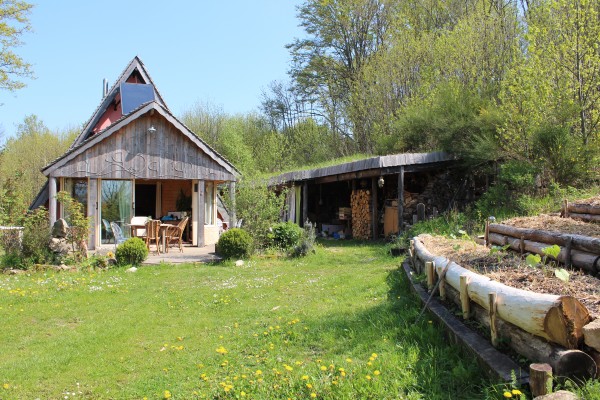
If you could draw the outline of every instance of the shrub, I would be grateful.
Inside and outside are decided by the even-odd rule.
[[[273,228],[272,236],[274,245],[283,249],[288,249],[298,245],[304,233],[303,229],[296,224],[292,222],[288,221],[283,223],[276,224]]]
[[[253,243],[251,236],[245,230],[238,228],[234,228],[226,231],[220,237],[216,247],[217,252],[225,258],[243,258],[251,255]]]
[[[294,246],[293,250],[289,253],[293,257],[300,257],[308,255],[309,252],[315,252],[314,248],[316,239],[315,225],[310,222],[306,220],[305,225],[303,230],[301,230],[302,234],[298,245]]]
[[[142,239],[138,238],[130,238],[123,243],[117,247],[116,254],[117,264],[121,266],[130,264],[133,265],[138,265],[146,259],[148,255],[148,250],[145,243]]]
[[[45,208],[41,207],[27,214],[24,218],[23,224],[24,228],[22,244],[22,255],[26,264],[45,263],[53,261],[53,255],[48,246],[51,235],[48,216],[48,212]]]

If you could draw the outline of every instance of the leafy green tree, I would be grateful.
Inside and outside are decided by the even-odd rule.
[[[36,115],[30,115],[18,126],[16,136],[8,139],[0,156],[0,183],[4,184],[7,179],[19,177],[14,183],[13,188],[24,200],[28,204],[32,201],[46,181],[46,177],[39,171],[65,152],[77,132],[74,128],[57,133],[52,133]]]
[[[33,6],[27,2],[16,0],[2,0],[0,6],[0,88],[11,91],[24,87],[25,85],[20,79],[26,77],[32,77],[31,65],[14,52],[15,48],[23,44],[22,37],[24,33],[31,30],[31,26],[29,22],[29,15]]]

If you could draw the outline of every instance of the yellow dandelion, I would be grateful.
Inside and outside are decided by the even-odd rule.
[[[240,395],[241,397],[245,397],[246,396],[246,392],[242,391],[241,390]]]
[[[258,376],[262,375],[262,371],[260,370],[258,370],[255,372],[255,376]]]
[[[288,371],[293,371],[293,367],[292,367],[288,365],[284,365],[284,368]]]
[[[316,398],[317,396],[317,394],[313,392],[310,394],[311,399],[312,398]]]
[[[512,398],[512,393],[507,391],[503,393],[503,396],[506,398]]]
[[[373,358],[377,358],[379,356],[375,353],[372,353],[371,357]]]
[[[10,388],[10,384],[8,383],[4,383],[3,386],[4,389],[8,389]]]
[[[380,375],[380,371],[379,370],[375,370],[373,373],[373,375],[378,376]]]
[[[372,364],[372,362],[370,361],[366,363],[368,364],[366,365],[371,366]]]
[[[522,392],[521,391],[517,389],[513,389],[512,392],[512,394],[518,396],[522,395]]]
[[[351,358],[347,358],[346,361],[346,362],[351,363],[352,363],[352,359]]]
[[[320,367],[321,372],[322,371],[326,371],[327,369],[327,367],[323,365]]]
[[[163,396],[164,399],[170,399],[172,396],[169,390],[165,390]]]
[[[306,386],[309,390],[310,389],[313,387],[312,384],[308,383],[307,382]]]
[[[300,378],[303,380],[308,380],[309,379],[308,375],[304,375]]]
[[[366,375],[366,379],[369,380],[371,380],[372,379],[370,375]]]
[[[224,355],[228,353],[228,352],[223,346],[219,346],[216,350],[217,353]]]

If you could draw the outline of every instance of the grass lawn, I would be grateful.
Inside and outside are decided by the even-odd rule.
[[[19,276],[0,275],[0,399],[110,399],[279,398],[377,399],[394,398],[419,399],[479,399],[490,386],[473,360],[448,343],[439,329],[426,318],[414,323],[420,308],[399,271],[399,259],[388,256],[383,245],[348,242],[325,242],[314,254],[302,259],[256,258],[239,268],[230,263],[214,265],[144,266],[135,273],[126,273],[123,269],[73,273],[36,272]],[[501,399],[501,389],[493,395]]]

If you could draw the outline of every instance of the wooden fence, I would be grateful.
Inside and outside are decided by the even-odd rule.
[[[580,220],[588,222],[593,222],[600,223],[600,205],[586,204],[576,203],[570,204],[566,198],[563,202],[561,210],[561,216],[567,218],[571,218]]]

